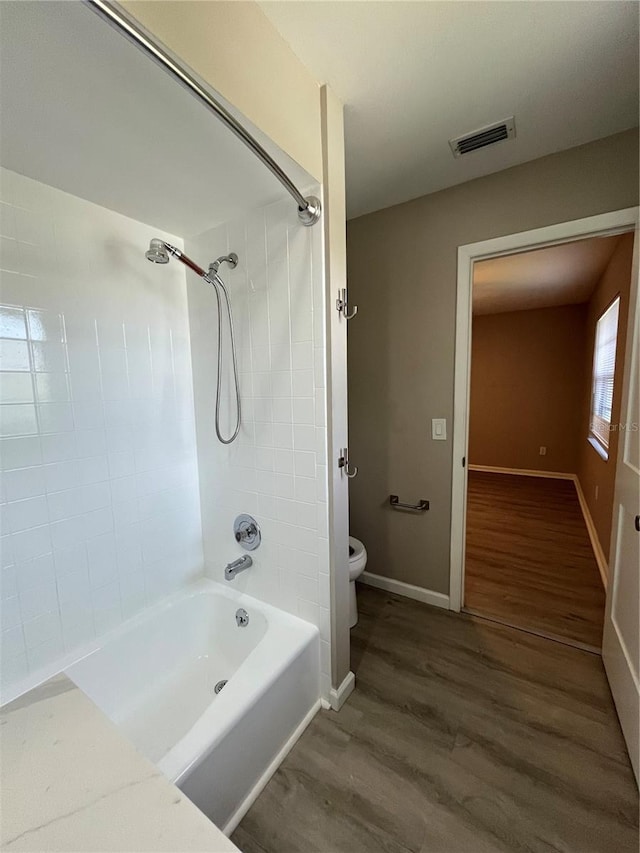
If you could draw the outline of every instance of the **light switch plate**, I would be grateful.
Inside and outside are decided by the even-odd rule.
[[[446,419],[442,418],[436,418],[432,420],[432,440],[447,440],[446,429]]]

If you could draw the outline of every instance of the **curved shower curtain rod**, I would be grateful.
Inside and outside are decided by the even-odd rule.
[[[319,220],[321,213],[320,200],[313,196],[305,198],[288,176],[248,130],[240,124],[227,109],[205,90],[201,84],[148,35],[122,10],[115,4],[106,0],[82,0],[85,4],[123,34],[144,52],[160,65],[176,80],[191,92],[233,132],[264,164],[280,182],[295,201],[298,207],[298,216],[303,225],[311,226]]]

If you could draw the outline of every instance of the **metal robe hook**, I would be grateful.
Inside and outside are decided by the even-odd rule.
[[[340,449],[340,455],[338,461],[338,468],[344,471],[344,472],[348,478],[353,478],[357,475],[358,471],[358,466],[353,466],[353,471],[350,471],[350,465],[348,457],[348,448]]]
[[[342,313],[345,319],[349,320],[356,316],[358,310],[358,306],[354,306],[350,313],[346,288],[342,288],[339,292],[338,298],[336,301],[336,308],[339,313]]]

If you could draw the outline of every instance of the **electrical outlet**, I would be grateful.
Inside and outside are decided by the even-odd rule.
[[[540,456],[546,456],[547,450],[546,446],[540,446],[539,453]]]

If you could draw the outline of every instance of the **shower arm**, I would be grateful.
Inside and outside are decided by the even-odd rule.
[[[272,173],[292,197],[298,206],[298,218],[303,225],[311,226],[320,220],[321,213],[321,202],[316,196],[304,197],[285,172],[249,131],[175,59],[149,34],[145,32],[135,20],[116,4],[107,0],[82,0],[88,7],[131,41],[173,77],[178,82],[187,89],[251,150]]]

